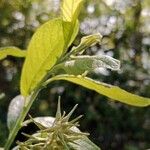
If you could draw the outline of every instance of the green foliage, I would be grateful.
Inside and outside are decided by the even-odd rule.
[[[22,57],[26,57],[26,51],[20,50],[19,48],[15,47],[3,47],[1,48],[0,49],[0,60],[6,58],[8,56]]]
[[[74,1],[76,0],[64,0],[62,4],[62,14],[61,18],[51,20],[42,25],[35,33],[32,38],[27,50],[27,55],[21,53],[24,51],[18,51],[15,47],[13,52],[8,47],[6,50],[2,49],[0,57],[2,59],[10,55],[20,57],[26,57],[22,72],[21,79],[21,93],[25,98],[26,101],[24,107],[20,107],[18,114],[16,116],[11,112],[11,107],[8,114],[9,118],[16,117],[9,121],[8,118],[8,123],[12,124],[12,120],[17,122],[14,127],[11,131],[7,142],[4,149],[8,150],[21,126],[24,119],[30,108],[32,104],[36,98],[40,90],[52,81],[57,80],[66,80],[88,88],[117,101],[134,106],[144,107],[150,105],[150,99],[135,95],[125,91],[117,87],[93,80],[89,78],[85,77],[87,72],[91,72],[101,67],[106,68],[113,70],[118,70],[120,67],[120,61],[111,57],[107,56],[101,56],[80,55],[89,47],[101,42],[102,37],[101,34],[95,34],[88,36],[83,37],[80,44],[72,48],[70,52],[67,52],[72,43],[77,36],[79,27],[79,23],[77,19],[82,5],[82,0]],[[117,38],[112,40],[112,42],[116,43]],[[133,22],[132,27],[137,23]],[[119,53],[114,57],[119,56]],[[137,61],[139,57],[134,60]],[[58,71],[63,70],[64,72]],[[134,12],[133,15],[134,18]],[[133,30],[133,28],[130,29]],[[136,32],[136,30],[133,31]]]
[[[100,67],[108,68],[114,70],[118,70],[120,67],[120,63],[119,61],[108,56],[77,56],[72,60],[67,61],[60,64],[61,59],[59,60],[60,56],[63,61],[63,53],[66,49],[71,43],[75,37],[77,33],[77,28],[75,28],[75,32],[69,32],[74,22],[77,22],[77,15],[79,12],[79,8],[82,1],[76,1],[76,3],[73,1],[64,1],[62,5],[62,10],[63,20],[59,19],[55,19],[50,21],[46,23],[41,27],[40,27],[34,35],[29,45],[27,58],[26,59],[23,69],[21,83],[21,91],[22,95],[27,96],[35,89],[42,80],[42,79],[46,80],[48,76],[46,76],[51,74],[51,72],[55,74],[59,69],[64,70],[66,73],[74,75],[80,75],[84,74],[89,71],[92,71]],[[99,93],[101,93],[113,99],[118,100],[124,103],[136,106],[148,106],[150,103],[150,99],[146,98],[139,97],[119,89],[120,88],[110,88],[105,91],[97,88],[100,84],[96,84],[96,88],[95,86],[88,84],[86,85],[82,84],[86,87],[94,89]],[[99,34],[95,34],[82,39],[78,47],[72,49],[71,53],[68,54],[66,59],[69,59],[73,53],[77,55],[77,54],[82,52],[86,48],[93,45],[101,40],[101,36]],[[67,37],[70,35],[73,37],[69,42]],[[67,21],[72,24],[67,24],[62,21]],[[66,13],[70,11],[70,13]],[[78,81],[78,77],[76,77]],[[80,82],[76,82],[81,84]],[[83,80],[82,78],[79,79]],[[89,81],[92,82],[92,80]]]
[[[56,76],[49,80],[48,80],[46,84],[54,80],[66,80],[80,85],[89,89],[93,90],[110,98],[129,105],[141,107],[148,106],[150,105],[150,99],[148,98],[141,97],[130,93],[124,90],[123,90],[116,86],[114,86],[100,82],[96,81],[86,77],[81,76],[65,75],[58,75],[60,76]]]
[[[64,48],[65,43],[64,40],[64,35],[63,31],[62,20],[60,19],[55,19],[46,23],[37,30],[32,39],[29,45],[27,55],[23,68],[21,80],[21,94],[25,96],[29,95],[32,90],[33,90],[46,74],[49,69],[57,62],[58,58],[62,55]]]
[[[69,48],[69,47],[72,43],[76,37],[78,33],[79,29],[79,23],[77,19],[76,22],[73,24],[69,22],[64,22],[63,20],[63,27],[64,39],[65,43],[64,52],[62,53],[66,53],[67,52],[67,48]]]
[[[76,22],[77,19],[80,11],[81,5],[82,7],[83,0],[64,0],[62,3],[62,8],[61,6],[62,12],[62,16],[64,21],[67,22]]]

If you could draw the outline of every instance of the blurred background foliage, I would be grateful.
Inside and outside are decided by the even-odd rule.
[[[111,84],[119,86],[130,92],[141,95],[141,96],[150,97],[150,0],[86,0],[82,9],[80,16],[80,31],[77,38],[72,45],[78,44],[82,36],[100,32],[103,36],[102,45],[97,45],[88,49],[85,53],[89,55],[98,54],[106,54],[114,57],[120,60],[122,65],[121,70],[117,72],[113,72],[103,69],[96,70],[96,74],[89,74],[95,79]],[[111,101],[107,98],[94,92],[61,80],[60,82],[54,82],[41,92],[31,109],[29,113],[34,117],[39,116],[54,116],[56,109],[58,95],[61,95],[62,103],[62,107],[67,113],[77,102],[79,106],[74,115],[75,116],[82,114],[85,116],[81,119],[81,130],[90,133],[90,139],[104,150],[142,150],[150,148],[150,109],[146,108],[138,108],[125,105]],[[60,9],[59,11],[60,0],[16,0],[10,1],[4,0],[0,0],[0,47],[7,46],[16,46],[22,49],[26,49],[31,37],[39,25],[59,15]],[[19,94],[19,85],[21,70],[24,59],[9,57],[8,58],[0,62],[0,146],[3,146],[8,135],[8,130],[6,125],[7,109],[12,98]]]

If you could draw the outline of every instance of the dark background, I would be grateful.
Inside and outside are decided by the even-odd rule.
[[[100,32],[104,37],[101,46],[97,45],[89,49],[84,53],[89,55],[98,54],[107,54],[121,60],[121,70],[117,72],[111,72],[102,68],[89,76],[93,78],[110,84],[116,85],[130,92],[146,97],[150,97],[150,15],[150,0],[120,0],[116,1],[112,0],[86,0],[82,9],[80,16],[80,31],[77,38],[74,42],[74,46],[78,44],[82,36]],[[54,116],[55,114],[58,96],[61,95],[62,105],[63,110],[67,112],[78,102],[79,106],[74,115],[75,117],[83,113],[84,117],[80,121],[80,129],[85,132],[89,132],[90,134],[89,138],[104,150],[144,150],[150,148],[150,108],[138,108],[115,102],[105,97],[94,92],[70,83],[62,81],[58,82],[55,82],[50,85],[39,94],[38,98],[34,103],[29,113],[34,117],[39,116]],[[0,0],[0,47],[7,46],[16,46],[22,49],[26,49],[30,39],[37,27],[48,20],[59,15],[59,0],[18,0],[10,1]],[[23,58],[8,57],[7,59],[0,61],[0,146],[3,146],[8,136],[8,130],[6,124],[7,112],[8,106],[12,98],[19,94],[19,85],[22,65],[24,60]]]

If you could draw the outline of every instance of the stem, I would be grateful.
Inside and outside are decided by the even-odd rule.
[[[21,114],[17,120],[17,121],[14,127],[13,128],[13,129],[10,133],[7,141],[5,145],[5,150],[9,150],[11,145],[13,142],[18,132],[22,126],[22,122],[23,122],[32,104],[36,98],[40,90],[39,87],[31,96],[26,98],[27,102],[28,101],[27,105],[25,105],[23,109]]]

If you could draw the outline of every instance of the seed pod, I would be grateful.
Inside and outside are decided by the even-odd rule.
[[[16,96],[15,99],[14,97],[10,103],[8,110],[7,119],[7,125],[10,131],[12,129],[16,122],[23,108],[25,101],[23,96],[21,95]]]

